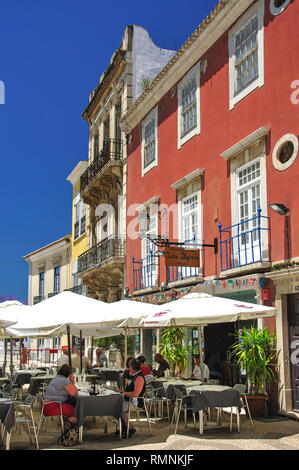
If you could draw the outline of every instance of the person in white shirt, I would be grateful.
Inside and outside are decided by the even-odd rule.
[[[193,372],[191,376],[193,378],[198,378],[204,382],[207,382],[209,378],[210,372],[208,367],[204,362],[203,365],[203,378],[202,380],[201,368],[200,363],[201,365],[200,356],[201,355],[197,354],[195,356],[195,366]]]
[[[68,350],[63,349],[63,353],[59,358],[57,362],[57,365],[60,367],[65,364],[69,364],[69,359]]]

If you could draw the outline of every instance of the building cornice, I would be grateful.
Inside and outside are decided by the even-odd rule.
[[[41,257],[48,256],[46,255],[50,254],[59,249],[64,248],[70,245],[72,235],[71,233],[51,243],[39,249],[24,256],[23,257],[24,260],[28,262],[36,261],[37,260]]]
[[[220,154],[226,160],[228,160],[233,157],[234,157],[238,154],[246,149],[252,145],[257,141],[262,138],[268,135],[270,131],[270,127],[266,126],[263,126],[258,129],[231,147],[227,150]]]
[[[197,169],[190,173],[171,185],[172,188],[177,191],[178,190],[185,186],[194,180],[203,176],[204,172],[204,169],[200,168]]]
[[[102,75],[99,83],[92,93],[92,96],[89,103],[82,113],[82,117],[90,124],[91,116],[96,112],[100,105],[101,100],[105,94],[105,92],[109,91],[113,82],[122,74],[125,64],[126,51],[119,49],[115,54],[113,61],[108,67]]]
[[[219,0],[212,12],[207,16],[174,56],[170,60],[144,91],[132,105],[122,120],[123,129],[127,134],[138,125],[138,124],[167,92],[182,78],[194,64],[200,60],[203,55],[231,26],[247,9],[255,0]]]
[[[85,170],[88,166],[88,160],[83,160],[85,161],[80,161],[69,175],[67,178],[68,182],[69,180],[73,186],[79,181],[80,177]]]

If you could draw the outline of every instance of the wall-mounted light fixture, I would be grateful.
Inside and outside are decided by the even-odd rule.
[[[273,203],[268,206],[273,210],[280,215],[286,215],[286,214],[289,210],[286,206],[280,203]]]

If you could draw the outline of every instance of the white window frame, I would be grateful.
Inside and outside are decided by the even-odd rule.
[[[149,225],[151,221],[153,223],[153,227],[148,229],[145,233],[153,236],[158,234],[158,213],[150,214]],[[152,242],[147,239],[148,238],[144,238],[143,237],[141,246],[142,258],[144,260],[146,260],[147,256],[146,250],[147,246],[147,244],[150,244],[152,248],[152,252],[154,253],[158,250],[157,249],[156,245]],[[158,284],[159,268],[158,257],[157,260],[157,265],[155,270],[153,270],[151,275],[153,280],[153,285],[152,287]],[[148,263],[144,262],[143,269],[144,269],[143,274],[145,277],[146,269],[147,265],[148,267]]]
[[[184,216],[183,212],[184,202],[185,201],[196,196],[197,198],[197,233],[195,239],[195,243],[197,244],[201,243],[202,239],[202,222],[201,199],[201,191],[196,191],[191,193],[179,200],[179,207],[178,205],[179,213],[179,239],[181,242],[185,242],[184,233],[184,229],[183,224]],[[195,274],[200,275],[202,267],[196,268],[184,268],[179,268],[181,272],[183,278],[188,277]],[[194,246],[191,240],[190,249],[200,249],[199,246]],[[201,252],[200,254],[200,266],[202,266]]]
[[[178,137],[178,149],[180,149],[184,143],[188,141],[196,135],[200,134],[200,72],[200,62],[194,66],[185,76],[179,83],[177,87],[178,111],[178,125],[177,129]],[[182,91],[194,77],[196,81],[196,103],[197,119],[197,123],[195,127],[182,137]]]
[[[243,99],[254,90],[264,85],[264,12],[265,8],[264,4],[264,0],[260,0],[255,4],[246,12],[229,32],[228,42],[229,50],[229,106],[230,110],[233,109],[236,104]],[[258,25],[257,39],[258,47],[258,76],[241,91],[235,95],[236,83],[236,73],[235,64],[236,60],[235,53],[235,37],[252,19],[252,18],[257,15]]]
[[[276,16],[280,14],[286,9],[290,2],[290,0],[285,0],[285,1],[280,7],[276,7],[274,1],[276,0],[270,0],[270,11],[273,16]]]
[[[268,216],[267,203],[267,189],[266,166],[266,155],[262,152],[258,157],[251,160],[247,161],[243,164],[235,168],[231,172],[231,198],[232,202],[231,211],[231,224],[232,226],[240,222],[239,207],[239,194],[240,188],[238,184],[238,175],[241,170],[243,170],[258,161],[260,162],[260,206],[262,211],[261,215],[266,217]],[[268,259],[269,255],[269,235],[267,230],[262,230],[262,255],[264,260]],[[232,235],[236,236],[237,232],[236,228],[232,230]],[[237,256],[237,251],[234,250],[234,256]],[[262,227],[265,227],[265,222],[262,222]],[[245,150],[245,156],[248,151],[249,150]]]
[[[79,192],[77,192],[74,202],[74,240],[77,240],[86,233],[86,206],[82,199],[80,197]],[[75,224],[79,222],[78,229],[78,235],[76,238],[75,233]],[[81,234],[82,228],[82,220],[84,216],[85,218],[85,227],[83,232]]]
[[[143,176],[154,167],[158,166],[158,106],[156,106],[148,115],[144,120],[141,125],[142,140],[141,147],[142,172],[142,176]],[[148,165],[146,167],[144,166],[145,146],[145,128],[149,123],[149,122],[154,119],[155,149],[155,157],[153,161]]]

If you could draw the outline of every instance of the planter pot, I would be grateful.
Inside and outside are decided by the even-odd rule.
[[[258,396],[251,395],[247,395],[247,400],[250,411],[252,417],[255,418],[264,416],[265,412],[265,406],[266,396],[264,395],[256,395]],[[246,410],[246,414],[248,417],[247,408]]]

